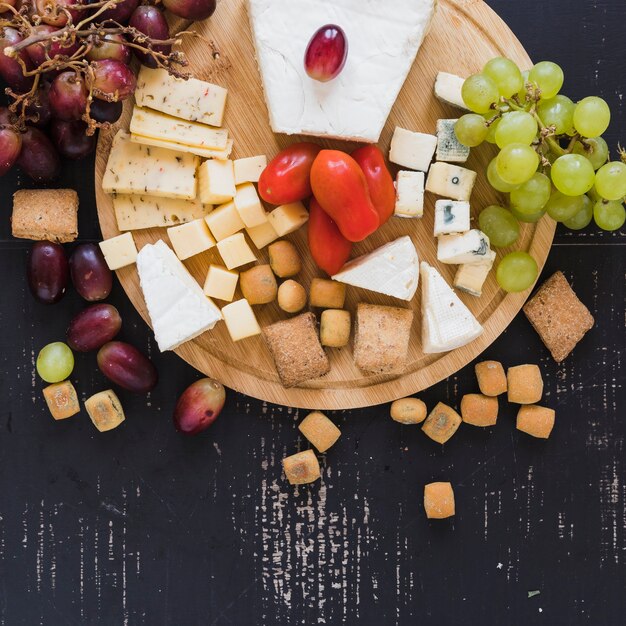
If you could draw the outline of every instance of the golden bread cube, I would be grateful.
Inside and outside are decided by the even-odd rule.
[[[475,371],[481,393],[486,396],[497,396],[507,391],[507,378],[503,367],[501,363],[496,361],[485,361],[475,365]]]
[[[110,431],[120,425],[125,419],[123,408],[116,394],[111,390],[105,390],[92,396],[85,401],[85,407],[93,423],[100,432]]]
[[[302,285],[294,280],[290,279],[282,283],[279,287],[277,297],[279,307],[287,313],[298,313],[306,306],[307,298],[306,291]]]
[[[306,416],[298,427],[300,431],[315,448],[321,453],[326,451],[335,444],[342,433],[325,414],[315,411]]]
[[[241,273],[239,277],[239,282],[244,298],[247,299],[250,305],[267,304],[275,300],[277,296],[278,286],[274,275],[269,264],[255,266]]]
[[[275,274],[281,278],[289,278],[298,274],[301,270],[301,258],[294,244],[285,240],[280,240],[271,244],[268,248],[270,266]]]
[[[461,415],[464,422],[476,426],[483,427],[492,426],[496,424],[498,416],[498,410],[499,406],[497,397],[492,397],[480,394],[465,394],[461,401]]]
[[[319,479],[321,475],[319,463],[313,451],[311,449],[292,455],[283,459],[283,467],[287,478],[290,484],[294,485],[307,484]]]
[[[347,346],[350,338],[351,324],[351,319],[349,311],[338,309],[327,309],[322,312],[320,320],[320,338],[322,345],[335,348]]]
[[[530,364],[526,364],[509,368],[507,372],[508,396],[508,401],[512,403],[521,404],[533,404],[537,402],[541,399],[543,392],[543,382],[540,370],[537,365]]]
[[[461,416],[453,409],[447,405],[440,402],[435,407],[428,416],[422,427],[422,431],[429,437],[440,444],[444,444],[454,435],[462,421]]]
[[[555,423],[555,410],[537,405],[525,405],[520,407],[517,417],[517,421],[516,425],[517,429],[530,435],[537,438],[547,439],[550,435]]]
[[[424,507],[428,519],[444,519],[455,515],[455,502],[453,489],[450,482],[434,482],[424,486]]]
[[[410,397],[397,400],[392,403],[390,409],[390,414],[392,419],[402,424],[409,425],[422,423],[427,418],[427,408],[425,403],[421,399]]]
[[[346,289],[345,284],[326,279],[318,278],[313,278],[311,282],[309,294],[309,301],[311,306],[315,307],[333,309],[342,309],[344,305]]]
[[[70,380],[58,383],[52,384],[43,389],[43,394],[49,410],[55,420],[59,420],[68,418],[80,412],[80,406],[75,389]]]

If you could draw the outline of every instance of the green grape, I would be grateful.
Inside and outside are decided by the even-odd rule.
[[[547,61],[537,63],[530,71],[529,76],[529,81],[535,83],[541,91],[541,100],[547,100],[553,98],[559,93],[564,81],[564,74],[562,69],[555,63]]]
[[[487,177],[490,184],[494,189],[500,192],[504,193],[508,193],[512,191],[518,187],[515,185],[511,185],[502,180],[498,174],[497,170],[496,161],[495,157],[490,163],[487,169]]]
[[[486,125],[485,120],[481,115],[475,114],[465,114],[455,123],[455,134],[460,143],[468,147],[474,147],[478,146],[484,142],[489,132],[489,127]]]
[[[505,146],[496,158],[496,167],[499,177],[505,182],[511,185],[520,185],[526,182],[533,176],[537,169],[539,164],[539,156],[530,146],[516,143]]]
[[[557,135],[568,134],[573,134],[573,117],[576,106],[569,98],[563,95],[558,95],[553,98],[548,100],[543,100],[538,104],[537,113],[546,127],[555,126],[555,132]]]
[[[528,223],[537,223],[545,214],[547,210],[543,209],[535,213],[529,214],[522,213],[517,210],[515,206],[511,206],[510,211],[519,222]]]
[[[532,215],[536,214],[542,210],[550,198],[552,187],[550,179],[545,175],[541,173],[535,173],[531,179],[516,189],[512,191],[510,197],[512,208],[514,207],[520,214]]]
[[[623,205],[621,201],[611,201],[605,202],[601,201],[595,204],[593,211],[593,216],[595,221],[599,228],[606,231],[615,231],[622,227],[626,219],[626,211]]]
[[[608,163],[599,169],[596,175],[595,188],[599,195],[604,199],[612,201],[615,200],[620,200],[626,196],[626,164],[618,161]]]
[[[608,158],[609,150],[607,142],[601,137],[584,139],[584,143],[577,141],[572,152],[586,157],[590,162],[595,170],[597,170],[605,164]]]
[[[74,357],[70,348],[64,342],[55,342],[45,346],[39,353],[36,363],[37,372],[42,379],[49,383],[55,383],[60,382],[68,378],[72,372],[74,367]]]
[[[586,157],[575,154],[567,154],[560,157],[552,164],[551,173],[552,182],[559,191],[566,195],[573,196],[579,196],[586,193],[593,187],[595,179],[595,173],[592,165]]]
[[[500,123],[503,118],[499,117],[492,122],[488,127],[488,133],[485,140],[491,144],[496,144],[495,134]],[[493,120],[493,110],[487,114],[483,116],[487,122]]]
[[[523,87],[523,80],[521,72],[517,65],[512,61],[503,57],[497,57],[490,60],[485,66],[482,73],[492,79],[497,86],[500,95],[507,98],[518,92]]]
[[[602,98],[592,96],[583,99],[577,105],[574,112],[573,122],[576,130],[582,136],[591,138],[601,136],[607,129],[611,119],[611,114],[609,106]]]
[[[481,74],[475,74],[466,79],[462,87],[462,98],[467,107],[473,112],[483,114],[490,110],[492,104],[498,100],[499,94],[497,86],[494,81],[490,78]]]
[[[583,195],[577,196],[570,196],[563,194],[559,191],[555,191],[552,195],[546,205],[546,211],[551,218],[558,222],[564,222],[574,217],[579,211],[583,209],[584,205]]]
[[[498,147],[503,148],[508,145],[515,143],[530,145],[536,138],[538,131],[537,123],[531,114],[521,111],[515,111],[504,114],[495,132],[495,137]]]
[[[533,285],[538,276],[538,267],[536,262],[532,256],[526,252],[519,251],[507,254],[501,261],[497,268],[496,277],[499,284],[506,292],[515,293],[524,291]]]
[[[530,82],[528,81],[530,70],[526,70],[521,73],[522,77],[522,86],[517,95],[519,101],[522,105],[526,103],[528,93],[526,87],[526,83]]]
[[[520,229],[519,224],[513,215],[503,207],[492,205],[482,210],[479,216],[479,229],[489,237],[491,245],[495,247],[506,247],[513,244],[518,238]]]
[[[593,211],[594,203],[586,194],[583,198],[583,208],[571,218],[563,222],[566,227],[572,230],[581,230],[587,227],[593,218]]]

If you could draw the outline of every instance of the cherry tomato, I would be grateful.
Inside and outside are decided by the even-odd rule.
[[[396,197],[396,193],[393,179],[386,165],[384,155],[376,145],[366,145],[354,151],[351,155],[360,166],[367,182],[371,200],[378,213],[381,225],[387,222],[390,217],[394,214]]]
[[[343,236],[335,223],[324,211],[314,196],[310,201],[308,228],[308,244],[311,255],[317,266],[331,276],[339,272],[349,258],[352,250],[352,243]]]

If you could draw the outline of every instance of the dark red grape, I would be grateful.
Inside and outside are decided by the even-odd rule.
[[[96,135],[86,135],[87,126],[84,122],[77,120],[70,121],[53,119],[50,130],[52,137],[61,155],[74,160],[81,159],[92,153],[95,150],[97,142]]]
[[[29,255],[27,267],[27,276],[30,289],[34,297],[43,304],[53,304],[59,301],[66,292],[69,276],[69,264],[64,248],[59,244],[46,241],[39,241],[34,244]]]
[[[72,281],[79,294],[87,301],[97,301],[105,299],[111,293],[113,277],[111,272],[98,245],[89,243],[77,246],[70,258],[70,269]]]
[[[21,151],[22,143],[21,134],[13,128],[8,126],[0,126],[0,176],[6,174],[16,163]]]
[[[72,5],[82,4],[81,0],[35,0],[35,9],[38,15],[40,15],[44,23],[52,26],[61,27],[65,26],[68,20],[67,10],[72,17],[74,25],[79,21],[82,11],[68,8]]]
[[[4,54],[4,50],[8,47],[19,43],[23,40],[22,36],[15,28],[5,27],[0,30],[0,75],[9,86],[13,90],[20,93],[25,93],[29,91],[33,82],[33,77],[24,76],[22,68],[19,62],[14,58],[10,58]],[[28,70],[34,69],[33,64],[26,50],[21,50],[18,54]]]
[[[79,46],[76,42],[67,46],[63,46],[60,42],[50,42],[38,42],[27,47],[26,51],[35,66],[39,66],[49,58],[52,59],[58,56],[71,56],[78,50]],[[33,28],[33,35],[40,34],[46,34],[51,35],[59,30],[55,27],[47,24],[41,24]]]
[[[196,21],[205,19],[211,16],[214,12],[216,8],[216,0],[163,0],[164,7],[175,15],[188,19]]]
[[[326,82],[335,78],[342,70],[346,62],[348,50],[348,43],[344,31],[337,25],[329,24],[318,29],[311,39],[306,49],[304,63],[307,74],[312,78],[321,82]]]
[[[122,101],[110,102],[96,98],[92,102],[90,108],[90,114],[93,119],[101,123],[115,123],[121,116],[123,109],[123,105]]]
[[[52,82],[49,95],[50,106],[54,117],[64,120],[79,120],[84,113],[87,105],[88,92],[83,77],[72,71],[65,71],[58,75]]]
[[[208,378],[204,378],[197,381],[186,389],[177,401],[173,417],[175,426],[179,432],[190,435],[195,435],[209,427],[219,415],[225,403],[225,388],[218,382]]]
[[[162,11],[153,6],[138,6],[132,14],[129,24],[145,35],[156,40],[165,40],[170,38],[169,27]],[[133,49],[133,52],[143,65],[153,68],[157,67],[157,64],[153,57],[148,53]],[[169,54],[171,50],[171,45],[157,45],[151,45],[151,49],[158,53]],[[147,44],[140,44],[139,39],[135,42],[148,48]]]
[[[12,126],[14,121],[14,117],[11,113],[8,107],[0,107],[0,125],[5,125]]]
[[[147,393],[155,387],[158,381],[158,373],[152,362],[133,346],[123,342],[115,341],[106,344],[100,349],[97,355],[98,366],[104,375],[110,380],[124,389],[136,393]]]
[[[127,23],[139,3],[139,0],[123,0],[114,7],[106,10],[100,16],[100,21],[112,20],[124,25]],[[101,0],[93,0],[97,2]]]
[[[45,127],[50,121],[52,114],[49,99],[50,84],[46,82],[42,82],[35,95],[35,100],[29,104],[26,110],[28,116],[32,118],[30,121],[31,124],[39,128]]]
[[[125,64],[129,63],[131,59],[131,54],[128,46],[124,45],[127,41],[122,34],[110,34],[104,36],[104,41],[95,45],[88,53],[87,57],[90,61],[94,61],[108,59],[114,59],[120,61]]]
[[[71,321],[67,333],[67,343],[74,351],[86,352],[98,349],[111,340],[119,333],[122,323],[121,317],[118,311],[112,304],[95,304],[88,307],[76,315]]]
[[[129,66],[115,59],[104,59],[91,62],[94,73],[94,79],[93,86],[95,95],[98,95],[98,91],[113,97],[116,100],[123,100],[133,94],[136,86],[136,78]]]
[[[41,130],[29,126],[22,135],[22,148],[16,164],[29,176],[36,182],[50,182],[60,175],[61,166],[58,153],[53,145],[48,138]]]
[[[2,14],[9,11],[9,10],[8,6],[15,7],[16,5],[16,0],[4,0],[3,5],[5,6],[0,7],[0,14]]]

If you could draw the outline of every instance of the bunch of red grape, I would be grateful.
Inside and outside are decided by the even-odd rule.
[[[11,100],[10,106],[0,109],[0,175],[4,174],[16,164],[36,182],[49,182],[60,174],[60,156],[78,160],[95,150],[97,128],[106,127],[120,118],[123,101],[135,92],[136,78],[130,64],[134,55],[144,66],[165,68],[175,76],[186,77],[181,70],[187,64],[184,55],[172,49],[181,34],[172,35],[163,10],[156,5],[139,5],[139,0],[3,0],[0,4],[0,76],[7,85],[5,91]],[[175,15],[192,20],[204,19],[214,12],[217,0],[163,0],[162,5]]]

